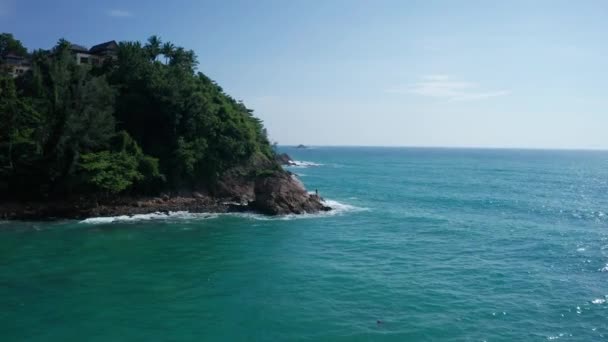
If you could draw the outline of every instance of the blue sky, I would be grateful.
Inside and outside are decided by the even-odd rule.
[[[30,48],[49,48],[61,37],[86,46],[109,40],[144,40],[152,34],[194,50],[199,56],[200,70],[219,82],[228,93],[242,100],[264,120],[272,139],[284,144],[339,145],[375,145],[561,148],[608,148],[608,43],[608,1],[320,1],[196,1],[192,0],[100,1],[95,3],[63,0],[0,0],[0,31],[13,33]]]

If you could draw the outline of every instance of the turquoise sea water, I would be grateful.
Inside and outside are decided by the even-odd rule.
[[[322,165],[291,168],[312,189],[340,206],[337,214],[272,219],[245,215],[178,215],[109,220],[69,221],[46,223],[0,222],[0,341],[395,341],[600,341],[608,337],[608,152],[368,148],[317,148],[302,150],[284,148],[296,159]]]

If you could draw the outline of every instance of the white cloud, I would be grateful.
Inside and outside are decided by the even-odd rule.
[[[129,11],[118,9],[112,9],[107,12],[108,15],[112,17],[131,17],[132,15]]]
[[[477,83],[453,80],[450,76],[446,75],[437,74],[435,75],[429,75],[421,77],[421,81],[407,87],[387,89],[387,92],[401,94],[413,94],[422,96],[446,99],[452,101],[469,101],[478,100],[507,95],[511,92],[504,90],[500,90],[490,91],[481,89]]]

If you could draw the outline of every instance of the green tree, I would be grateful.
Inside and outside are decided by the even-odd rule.
[[[161,51],[161,55],[162,53],[165,59],[165,64],[168,64],[169,59],[172,58],[174,52],[175,46],[170,42],[165,42],[162,46]]]
[[[38,132],[37,130],[41,123],[41,117],[27,101],[18,97],[16,87],[13,79],[9,77],[0,77],[0,177],[8,180],[14,178],[25,167],[29,166],[40,155],[40,146],[36,136]]]
[[[10,53],[15,55],[24,57],[27,56],[27,50],[20,41],[14,38],[12,34],[8,33],[0,33],[0,57],[4,58]]]
[[[155,61],[160,53],[161,51],[161,47],[162,43],[161,39],[158,36],[154,35],[148,39],[147,43],[144,47],[151,61]]]
[[[136,181],[143,179],[143,175],[137,171],[138,164],[135,157],[125,152],[118,152],[102,151],[102,152],[83,154],[81,158],[80,166],[84,171],[87,183],[92,185],[106,194],[118,193],[128,188]]]
[[[139,146],[124,130],[114,135],[110,142],[110,150],[106,150],[99,152],[83,154],[80,158],[80,166],[86,183],[107,194],[113,194],[121,192],[132,187],[137,183],[144,185],[139,189],[144,190],[144,186],[152,184],[152,182],[165,180],[158,170],[158,160],[144,154]]]

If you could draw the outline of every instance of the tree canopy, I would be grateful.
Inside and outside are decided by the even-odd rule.
[[[4,58],[9,54],[13,54],[17,56],[22,56],[22,57],[27,55],[27,50],[20,41],[15,39],[12,34],[8,33],[0,33],[0,57]]]
[[[261,121],[253,116],[253,111],[223,92],[222,88],[202,73],[196,71],[198,62],[195,53],[153,36],[144,44],[137,42],[120,42],[116,58],[107,58],[102,65],[78,65],[69,49],[70,43],[62,39],[51,51],[33,51],[31,71],[17,78],[0,74],[0,197],[42,198],[82,194],[150,193],[188,188],[205,188],[211,190],[223,171],[246,162],[255,153],[269,158],[274,154]],[[9,34],[1,34],[0,39],[0,52],[19,50],[20,43]]]

